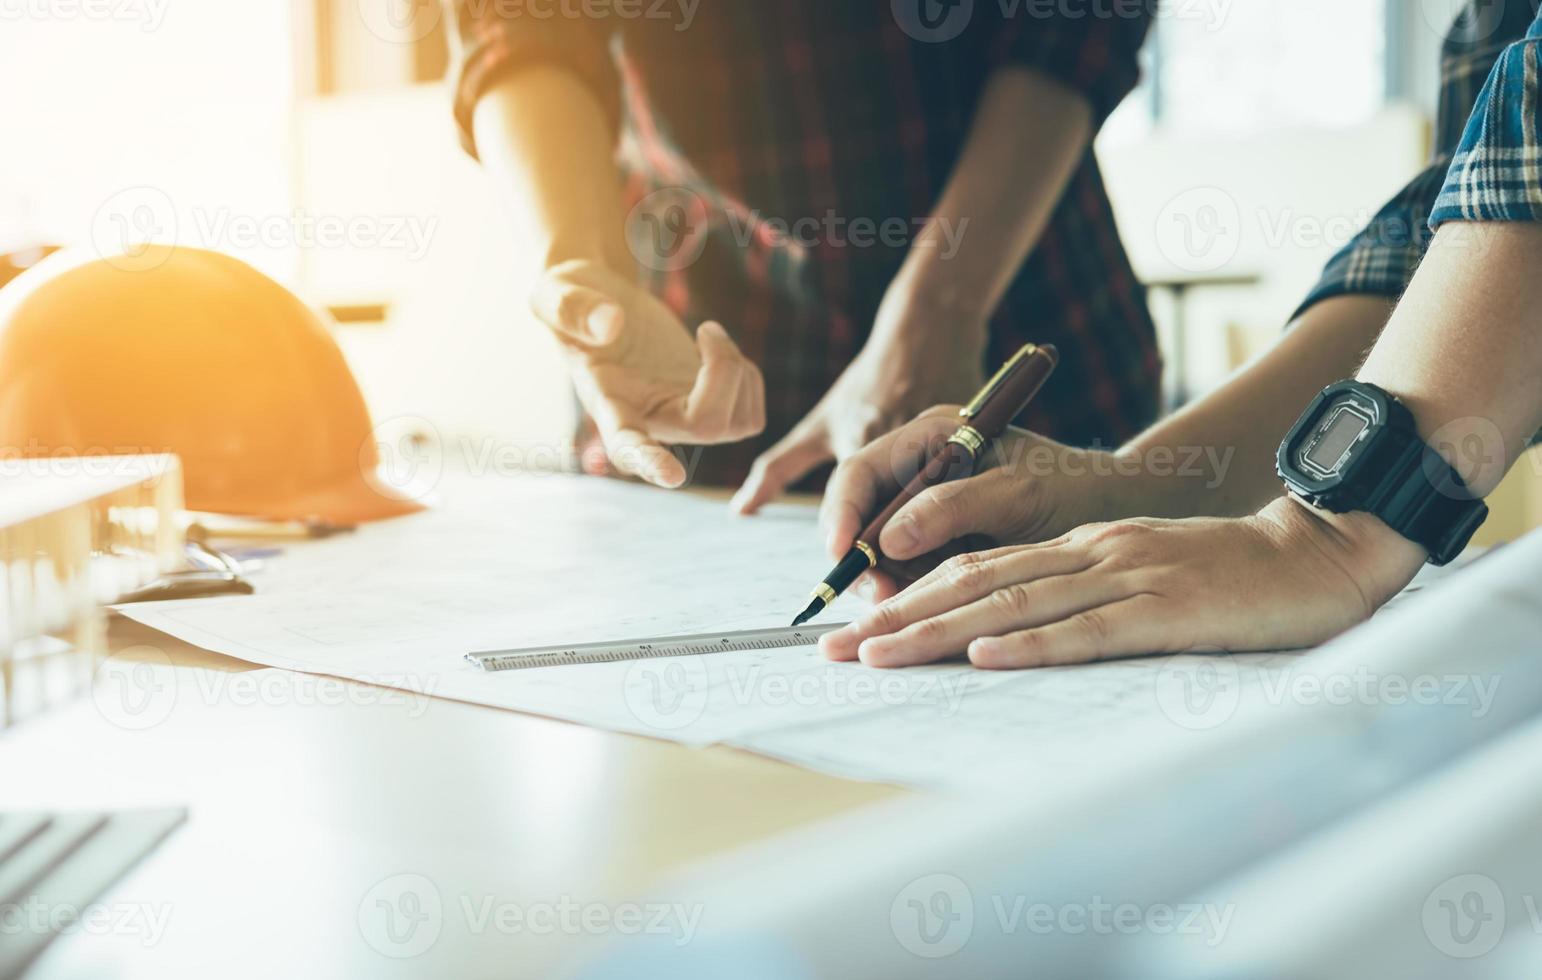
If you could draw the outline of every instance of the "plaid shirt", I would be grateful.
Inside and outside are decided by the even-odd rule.
[[[469,122],[477,99],[494,80],[531,63],[561,64],[590,86],[618,129],[618,158],[628,179],[629,232],[678,224],[683,198],[703,222],[699,256],[682,266],[646,269],[651,288],[688,323],[720,320],[766,376],[768,426],[764,437],[742,445],[706,449],[694,471],[698,481],[736,483],[756,455],[806,415],[862,347],[886,289],[906,256],[909,238],[930,213],[967,138],[973,111],[992,72],[1016,64],[1047,74],[1087,96],[1099,123],[1138,81],[1137,54],[1149,25],[1150,9],[1125,17],[1069,17],[1026,2],[1011,12],[996,3],[955,4],[924,0],[701,0],[689,18],[682,0],[647,0],[631,5],[590,4],[608,13],[582,18],[556,0],[453,0],[462,49],[455,111],[467,150],[476,153]],[[1152,421],[1158,409],[1160,362],[1143,292],[1122,249],[1095,158],[1088,150],[1042,235],[991,319],[986,370],[1029,341],[1057,343],[1064,357],[1059,373],[1020,423],[1074,444],[1119,443]],[[907,230],[858,246],[858,226]]]
[[[1465,128],[1430,219],[1432,230],[1449,221],[1542,221],[1542,140],[1539,136],[1538,74],[1539,50],[1542,46],[1542,15],[1533,19],[1523,39],[1509,44],[1499,56]],[[1517,23],[1534,4],[1512,2]]]
[[[1440,223],[1451,220],[1542,220],[1542,180],[1537,169],[1542,146],[1537,134],[1537,46],[1542,34],[1537,15],[1538,0],[1472,0],[1457,18],[1445,40],[1442,59],[1442,84],[1434,137],[1434,153],[1428,166],[1378,213],[1363,232],[1328,263],[1323,276],[1297,314],[1331,296],[1350,294],[1401,295],[1411,280]]]

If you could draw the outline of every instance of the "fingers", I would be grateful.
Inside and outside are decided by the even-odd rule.
[[[577,284],[559,275],[548,275],[539,282],[533,291],[530,302],[532,312],[561,338],[588,348],[603,347],[613,343],[620,335],[624,326],[625,316],[623,308],[604,292]]]
[[[746,382],[741,388],[734,407],[731,423],[732,430],[743,434],[740,438],[749,438],[763,432],[767,423],[766,412],[766,396],[763,374],[750,362],[750,369],[747,373]]]
[[[876,512],[880,493],[894,493],[899,487],[884,468],[872,467],[870,458],[860,454],[849,458],[838,467],[828,483],[820,505],[819,524],[825,536],[827,551],[832,559],[839,559],[851,546],[862,529],[865,516]]]
[[[874,568],[867,573],[859,580],[858,587],[861,595],[870,601],[876,603],[892,599],[903,590],[904,584],[889,573],[880,568]]]
[[[885,527],[878,544],[885,555],[897,561],[904,561],[939,550],[953,541],[972,535],[995,536],[1025,502],[1013,498],[1025,489],[1001,470],[989,470],[969,479],[928,488],[903,507]]]
[[[821,649],[832,659],[853,659],[858,655],[872,666],[903,666],[963,653],[972,639],[1018,629],[1084,608],[1110,589],[1079,575],[1095,563],[1084,549],[1057,544],[965,555],[952,559],[902,593],[846,627],[822,638]]]
[[[901,667],[930,662],[963,653],[979,638],[1058,622],[1095,604],[1123,599],[1128,593],[1123,584],[1104,576],[1076,574],[1052,577],[1008,586],[972,603],[917,622],[895,634],[870,638],[859,646],[859,659],[873,667]]]
[[[1171,604],[1147,593],[1091,608],[1065,619],[1000,636],[979,638],[969,645],[968,657],[975,666],[986,669],[1015,669],[1086,663],[1095,661],[1178,651]]]
[[[739,515],[752,515],[817,466],[833,458],[823,427],[801,426],[756,460],[746,481],[732,499],[730,506]]]
[[[602,428],[602,436],[609,457],[622,473],[635,476],[666,489],[677,489],[685,484],[688,475],[682,462],[666,447],[634,428],[622,428],[606,433]]]
[[[827,486],[820,510],[820,525],[825,534],[830,555],[837,558],[848,550],[865,523],[878,510],[878,501],[894,494],[918,472],[936,442],[949,436],[957,427],[957,414],[951,410],[943,409],[930,411],[913,422],[879,438],[841,463]]]
[[[684,485],[688,475],[683,464],[668,448],[646,434],[634,421],[625,407],[601,394],[581,377],[577,378],[581,400],[588,410],[602,439],[608,457],[621,473],[634,476],[667,489],[674,489]]]
[[[692,389],[686,397],[683,413],[684,425],[701,443],[730,442],[757,435],[765,426],[764,385],[760,372],[741,352],[720,324],[711,321],[701,324],[696,336],[702,364]]]

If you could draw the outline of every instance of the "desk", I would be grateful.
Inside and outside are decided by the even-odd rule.
[[[117,616],[108,631],[113,651],[152,646],[171,661],[152,664],[165,699],[151,727],[130,731],[111,722],[110,691],[99,689],[0,735],[0,808],[93,809],[187,804],[190,822],[100,901],[118,910],[145,906],[168,915],[166,931],[151,943],[147,930],[63,936],[38,960],[27,977],[156,978],[181,977],[534,977],[609,937],[581,929],[540,934],[476,924],[487,902],[524,909],[563,902],[612,906],[695,860],[900,793],[887,787],[843,781],[723,747],[700,750],[497,710],[250,665],[193,648]],[[372,915],[375,885],[402,873],[427,877],[443,902],[438,940],[418,956],[399,959],[376,950],[360,925],[361,906]]]

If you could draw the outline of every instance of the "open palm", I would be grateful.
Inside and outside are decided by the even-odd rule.
[[[744,356],[721,325],[710,321],[699,326],[694,339],[679,318],[659,300],[618,273],[593,262],[569,262],[549,270],[535,292],[532,309],[562,342],[580,400],[594,420],[612,462],[620,469],[666,487],[682,486],[688,476],[682,463],[665,447],[669,443],[700,445],[734,442],[758,434],[765,426],[764,384],[759,369]]]

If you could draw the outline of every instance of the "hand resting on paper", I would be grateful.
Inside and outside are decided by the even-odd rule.
[[[965,653],[975,666],[993,669],[1051,666],[1202,648],[1247,651],[1313,646],[1360,622],[1411,580],[1427,555],[1369,514],[1325,515],[1284,496],[1251,517],[1236,519],[1134,520],[1085,526],[1051,541],[957,556],[846,628],[823,637],[820,647],[829,658],[888,668],[923,664]]]

